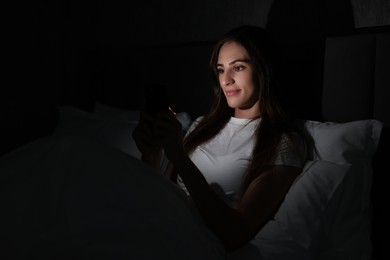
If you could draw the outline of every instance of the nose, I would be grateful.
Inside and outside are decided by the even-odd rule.
[[[228,86],[232,84],[234,84],[234,82],[235,82],[233,78],[230,74],[231,73],[226,72],[222,74],[220,74],[219,78],[221,86]]]

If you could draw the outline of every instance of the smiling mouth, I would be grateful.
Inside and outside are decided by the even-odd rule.
[[[233,96],[239,93],[241,91],[238,89],[234,90],[225,91],[226,96]]]

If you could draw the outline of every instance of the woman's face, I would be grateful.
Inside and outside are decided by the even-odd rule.
[[[241,118],[254,118],[260,116],[259,96],[259,91],[253,79],[253,74],[254,70],[252,65],[250,62],[250,58],[245,48],[241,45],[235,42],[226,42],[221,48],[218,57],[217,67],[219,82],[229,106],[234,109],[234,116]]]

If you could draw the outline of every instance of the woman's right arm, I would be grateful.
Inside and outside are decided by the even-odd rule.
[[[169,162],[167,167],[164,173],[164,177],[165,176],[170,180],[175,183],[177,183],[178,173],[177,169],[172,162]],[[185,137],[194,129],[203,118],[205,116],[200,116],[194,120],[188,129],[184,136]]]
[[[161,144],[156,137],[154,133],[154,118],[147,113],[141,111],[140,115],[140,119],[137,127],[133,130],[132,136],[137,146],[137,147],[141,154],[141,160],[151,166],[156,170],[160,170],[160,165],[162,157],[162,148]]]

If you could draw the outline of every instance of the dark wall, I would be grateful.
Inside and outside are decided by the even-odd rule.
[[[135,47],[154,46],[163,46],[170,43],[181,44],[193,41],[213,41],[221,34],[232,27],[245,23],[267,27],[273,32],[280,43],[284,45],[283,54],[286,60],[282,79],[293,107],[303,99],[303,93],[311,98],[304,102],[312,102],[313,109],[307,111],[302,107],[297,108],[298,112],[311,119],[319,118],[320,111],[318,105],[321,94],[313,91],[312,85],[321,84],[323,40],[328,35],[340,33],[353,28],[354,24],[351,3],[347,0],[325,0],[321,1],[303,0],[298,1],[268,0],[263,1],[249,0],[244,3],[234,1],[224,1],[223,5],[218,1],[193,1],[185,4],[181,1],[163,1],[151,0],[136,2],[120,2],[102,0],[94,1],[57,1],[39,0],[17,9],[11,16],[10,22],[9,51],[8,71],[5,73],[9,83],[2,89],[2,118],[5,118],[2,129],[5,133],[1,139],[1,154],[35,138],[49,133],[55,125],[57,106],[64,104],[71,104],[90,111],[97,96],[103,94],[98,90],[106,86],[121,84],[125,71],[121,70]],[[116,67],[117,77],[109,77],[106,72]]]
[[[322,95],[321,90],[323,74],[323,62],[325,47],[325,41],[326,37],[340,34],[346,34],[354,29],[354,20],[353,9],[350,1],[340,1],[336,0],[322,1],[314,1],[300,0],[296,1],[282,0],[274,0],[269,13],[266,26],[273,34],[282,47],[283,66],[282,71],[281,82],[284,87],[285,97],[288,97],[287,103],[291,110],[295,110],[297,115],[307,119],[318,120],[322,120],[321,104],[322,100]]]

